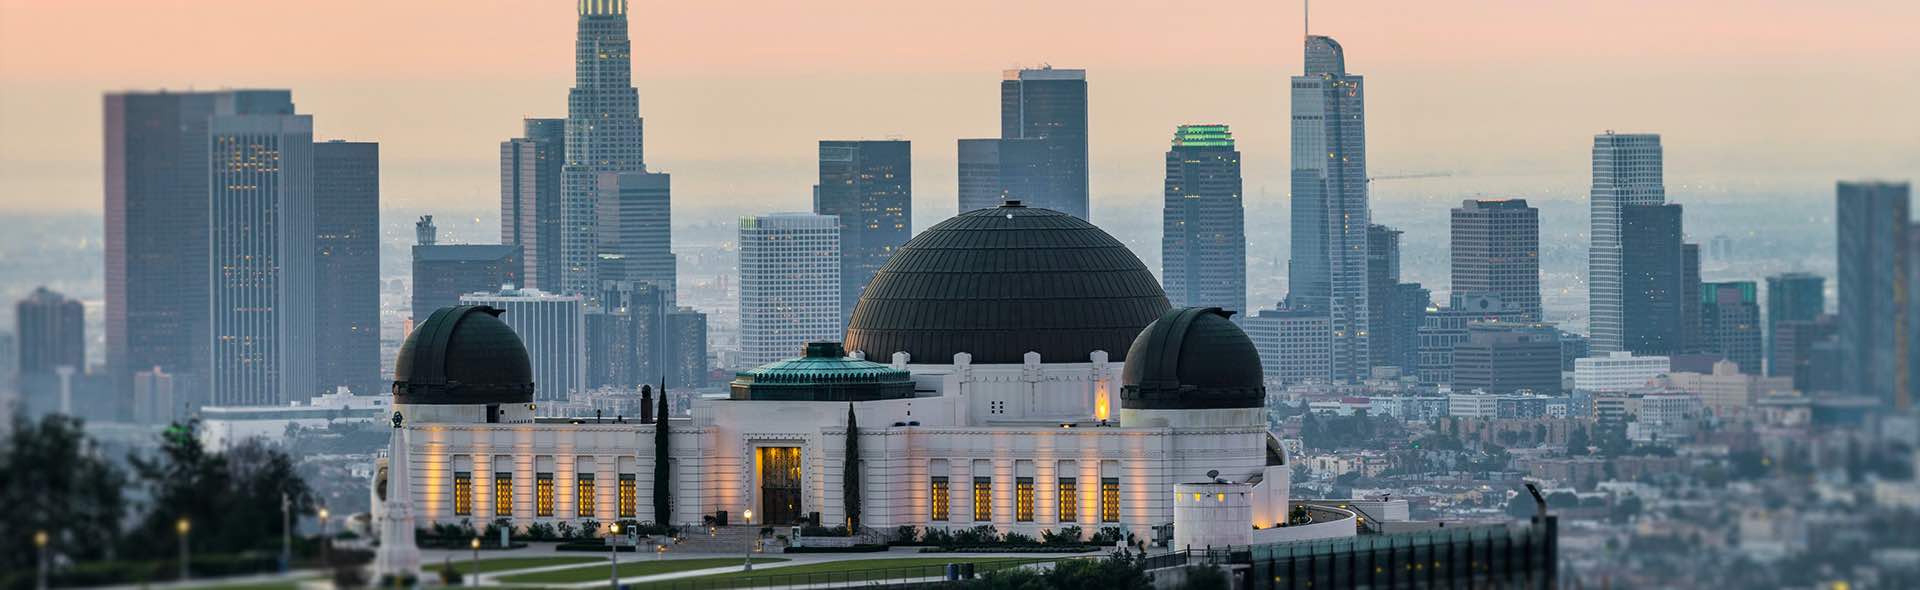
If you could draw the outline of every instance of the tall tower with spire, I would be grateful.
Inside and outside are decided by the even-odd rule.
[[[1290,308],[1312,310],[1330,317],[1332,329],[1333,379],[1341,381],[1363,379],[1370,369],[1367,265],[1369,212],[1367,185],[1363,78],[1346,71],[1343,47],[1329,36],[1308,35],[1305,40],[1304,75],[1292,77],[1291,255],[1287,304]]]
[[[631,81],[631,48],[627,0],[577,0],[576,80],[568,96],[568,116],[565,126],[565,162],[562,174],[562,291],[569,293],[595,293],[598,228],[597,207],[601,173],[644,172],[642,120],[639,115],[637,92]]]

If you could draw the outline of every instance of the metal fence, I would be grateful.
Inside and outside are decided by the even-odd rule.
[[[1049,563],[1058,560],[1009,558],[980,561],[957,561],[945,564],[786,573],[780,573],[781,568],[768,568],[765,574],[748,576],[731,574],[676,580],[647,586],[675,590],[704,590],[833,588],[838,587],[882,587],[927,585],[970,579],[995,571],[1040,563]]]

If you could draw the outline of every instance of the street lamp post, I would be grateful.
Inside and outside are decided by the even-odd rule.
[[[40,590],[46,590],[48,586],[48,570],[49,566],[48,553],[48,547],[50,540],[48,532],[44,530],[39,530],[34,533],[33,541],[37,551],[37,565],[36,588]]]
[[[320,522],[321,535],[320,540],[321,564],[323,569],[330,569],[330,549],[331,539],[328,532],[329,526],[329,510],[324,506],[318,509],[317,515]]]
[[[744,560],[743,571],[752,572],[752,553],[754,544],[757,540],[758,535],[756,533],[755,541],[749,542],[745,548],[744,553]],[[750,509],[743,510],[743,517],[748,526],[752,527],[753,523],[752,518],[754,512]]]
[[[480,585],[480,569],[478,565],[478,550],[481,544],[480,538],[476,536],[471,541],[470,545],[472,552],[471,568],[472,574],[472,580],[471,585],[476,587]]]
[[[280,572],[284,574],[291,569],[291,536],[290,499],[287,494],[282,492],[281,505],[283,517],[283,543],[280,561]]]
[[[185,581],[189,579],[189,536],[191,528],[190,519],[181,516],[176,523],[176,530],[180,543],[179,572],[179,581]]]
[[[618,545],[620,537],[621,526],[617,521],[609,525],[610,536],[608,544],[610,549],[611,563],[610,570],[610,587],[614,590],[619,590],[618,577]]]

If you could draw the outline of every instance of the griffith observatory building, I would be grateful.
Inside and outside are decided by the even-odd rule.
[[[1092,224],[1064,213],[1009,204],[963,213],[920,233],[899,249],[863,292],[841,342],[809,343],[799,357],[740,372],[725,399],[698,399],[665,415],[596,420],[536,418],[528,356],[518,336],[487,306],[442,307],[414,330],[400,351],[392,387],[398,421],[394,447],[375,484],[380,509],[420,526],[510,520],[512,524],[654,521],[657,429],[666,429],[671,524],[702,524],[718,518],[752,526],[793,524],[814,514],[827,527],[848,522],[846,486],[857,486],[857,523],[863,529],[992,527],[1037,536],[1042,530],[1119,528],[1142,539],[1170,537],[1177,544],[1242,544],[1355,535],[1352,519],[1289,526],[1289,459],[1268,424],[1261,364],[1251,339],[1218,308],[1172,309],[1153,275],[1122,243]]]

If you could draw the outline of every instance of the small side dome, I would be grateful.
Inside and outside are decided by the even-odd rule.
[[[1145,410],[1241,408],[1264,407],[1266,397],[1261,360],[1250,336],[1228,319],[1232,313],[1218,308],[1190,308],[1168,311],[1140,332],[1129,349],[1121,378],[1122,408]]]
[[[774,362],[746,371],[739,372],[731,385],[731,399],[770,401],[826,401],[845,402],[911,398],[915,391],[910,371],[878,363],[848,357],[841,342],[807,342],[802,357]]]
[[[482,305],[447,306],[435,311],[408,336],[397,357],[393,387],[394,404],[507,404],[532,402],[534,393],[531,364],[523,342],[510,326],[498,318],[504,310]]]

